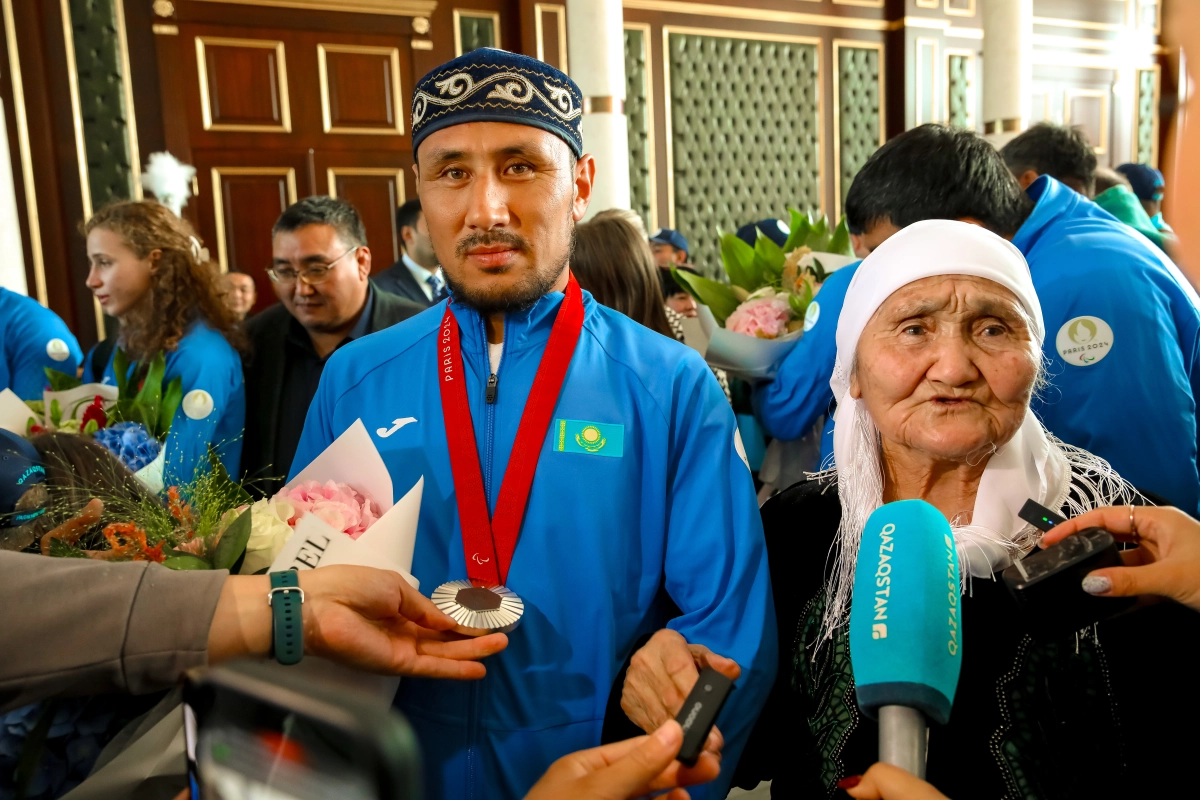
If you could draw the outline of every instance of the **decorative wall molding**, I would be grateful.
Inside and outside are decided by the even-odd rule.
[[[295,169],[291,167],[212,167],[211,172],[213,208],[220,270],[223,274],[228,271],[228,244],[226,238],[222,181],[224,176],[275,176],[284,177],[286,181],[287,200],[289,205],[296,203],[298,198]]]
[[[685,0],[622,0],[623,9],[644,10],[687,15],[722,17],[728,19],[751,20],[778,23],[795,24],[877,31],[895,30],[903,27],[899,22],[799,12],[790,12],[693,2]]]
[[[201,108],[204,131],[215,131],[276,132],[290,133],[292,129],[285,47],[284,42],[279,40],[253,39],[197,36],[195,42]],[[268,124],[214,123],[211,104],[207,65],[207,49],[209,47],[237,47],[275,50],[277,73],[275,79],[277,83],[280,124]]]
[[[430,17],[437,7],[437,0],[195,0],[199,2],[209,2],[229,4],[289,8],[318,11],[333,11],[349,13],[361,13],[397,16]]]
[[[324,133],[337,134],[400,135],[404,133],[404,112],[399,53],[398,47],[388,47],[325,43],[319,43],[317,47],[318,53],[318,68]],[[329,53],[342,54],[383,56],[388,59],[390,82],[390,102],[394,123],[390,128],[376,127],[336,126],[333,122],[328,70],[328,57]]]

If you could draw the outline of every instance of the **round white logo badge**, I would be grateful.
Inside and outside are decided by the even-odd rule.
[[[805,314],[803,330],[806,332],[810,331],[818,323],[820,316],[820,307],[818,302],[814,300],[809,305]]]
[[[59,362],[66,360],[70,355],[70,350],[65,341],[60,338],[54,338],[48,341],[46,348],[47,355],[53,360]]]
[[[1070,320],[1059,329],[1056,339],[1056,349],[1061,358],[1068,364],[1079,367],[1090,366],[1105,358],[1111,350],[1114,340],[1114,335],[1110,326],[1102,319],[1092,316],[1081,316]]]
[[[187,417],[194,420],[201,420],[207,418],[212,412],[214,408],[214,402],[212,396],[204,390],[196,389],[186,394],[182,402],[183,411]]]

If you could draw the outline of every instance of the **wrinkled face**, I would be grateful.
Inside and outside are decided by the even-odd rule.
[[[574,226],[587,209],[595,166],[587,154],[574,163],[568,145],[555,134],[531,126],[493,122],[472,122],[448,127],[430,134],[419,146],[415,168],[424,218],[436,256],[456,300],[487,314],[527,307],[556,286],[568,264],[574,240]]]
[[[311,224],[289,232],[281,232],[275,235],[272,243],[273,267],[277,272],[302,273],[306,270],[329,269],[318,283],[311,284],[298,277],[272,282],[275,293],[288,310],[307,330],[317,332],[336,332],[352,324],[366,300],[371,261],[370,250],[364,246],[356,247],[344,241],[333,226],[324,224]]]
[[[142,302],[151,291],[157,262],[162,252],[154,249],[145,260],[140,258],[128,247],[125,239],[119,234],[103,228],[95,228],[87,236],[87,250],[90,267],[86,283],[106,314],[119,318]]]
[[[256,288],[253,280],[248,274],[232,272],[224,275],[224,281],[226,285],[226,301],[231,310],[242,317],[248,314],[256,302]]]
[[[409,257],[425,268],[432,270],[436,269],[438,262],[437,256],[434,251],[424,213],[420,213],[414,226],[405,226],[404,231],[405,248]]]
[[[687,255],[686,251],[678,250],[672,245],[659,242],[651,242],[651,249],[657,266],[662,269],[668,269],[672,266],[685,263]]]
[[[667,306],[684,317],[698,317],[698,307],[694,298],[686,292],[681,292],[672,295],[666,299]]]
[[[986,453],[1010,440],[1025,419],[1041,353],[1028,320],[1014,295],[1007,289],[983,278],[954,275],[924,278],[899,289],[876,311],[859,340],[851,389],[852,395],[863,400],[886,445],[906,448],[937,461],[963,461]]]

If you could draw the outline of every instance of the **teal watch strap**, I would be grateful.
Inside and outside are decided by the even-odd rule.
[[[302,609],[304,594],[298,585],[298,573],[295,569],[270,573],[271,589],[268,595],[268,603],[272,609],[273,622],[272,641],[273,655],[278,662],[285,665],[293,665],[299,662],[303,656],[304,649],[303,644]]]

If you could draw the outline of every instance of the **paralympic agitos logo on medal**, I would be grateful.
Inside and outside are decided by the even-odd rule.
[[[1089,366],[1105,358],[1113,346],[1114,336],[1111,327],[1102,319],[1092,316],[1081,316],[1069,320],[1059,329],[1056,339],[1056,348],[1059,355],[1067,364],[1080,367]]]

